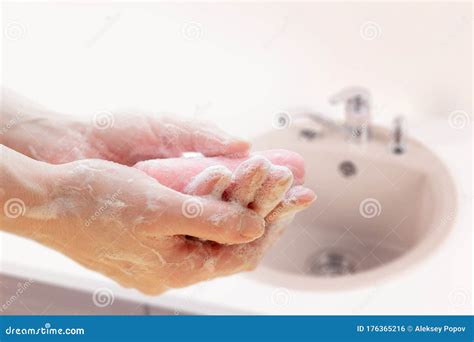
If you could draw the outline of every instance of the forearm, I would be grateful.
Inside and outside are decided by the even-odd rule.
[[[7,88],[1,88],[2,94],[0,112],[0,143],[34,159],[41,160],[46,160],[45,155],[47,148],[52,142],[57,144],[61,143],[61,139],[68,134],[68,127],[74,127],[76,132],[80,126],[77,121],[66,116],[47,109]]]
[[[0,185],[1,189],[0,196],[0,204],[2,209],[0,213],[1,220],[0,229],[24,236],[33,237],[34,232],[36,232],[48,223],[51,218],[40,210],[48,203],[55,177],[55,166],[29,158],[7,147],[0,145],[1,149],[0,166]]]

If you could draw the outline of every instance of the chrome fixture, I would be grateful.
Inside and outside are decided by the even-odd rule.
[[[370,133],[370,97],[369,93],[365,88],[359,87],[350,87],[344,89],[330,98],[330,103],[332,104],[345,103],[345,122],[342,124],[318,112],[312,112],[310,111],[297,113],[294,118],[308,118],[324,127],[342,133],[349,141],[362,142],[368,140]]]
[[[362,142],[367,141],[370,136],[370,126],[371,122],[370,107],[370,95],[367,89],[360,87],[349,87],[342,90],[330,98],[330,103],[334,105],[344,103],[345,107],[345,122],[344,126],[349,130],[351,140],[354,140],[358,142]]]
[[[397,116],[393,122],[393,126],[391,134],[391,143],[390,150],[395,154],[403,154],[406,150],[406,127],[404,118],[401,116]]]

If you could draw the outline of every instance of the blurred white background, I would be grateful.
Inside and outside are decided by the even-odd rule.
[[[472,112],[472,11],[470,3],[283,3],[279,4],[265,3],[109,3],[105,4],[8,3],[3,6],[3,83],[58,110],[73,114],[93,113],[124,106],[159,111],[166,111],[213,120],[232,132],[248,136],[260,129],[271,128],[273,113],[278,110],[299,106],[309,106],[340,118],[343,109],[329,107],[327,97],[347,85],[360,85],[368,87],[374,96],[374,122],[386,123],[399,113],[407,115],[412,126],[421,125],[431,117],[447,118],[452,111],[461,110],[470,116]]]

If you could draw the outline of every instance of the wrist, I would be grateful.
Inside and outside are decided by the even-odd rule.
[[[50,199],[50,195],[53,190],[54,186],[56,171],[56,166],[42,162],[34,160],[4,146],[2,146],[2,158],[0,166],[2,174],[1,185],[2,190],[0,204],[4,210],[1,211],[2,219],[2,227],[0,228],[22,235],[30,236],[30,233],[36,230],[46,222],[50,217],[47,213],[47,206]]]

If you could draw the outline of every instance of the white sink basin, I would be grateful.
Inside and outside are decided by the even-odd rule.
[[[299,215],[272,249],[268,252],[259,269],[251,276],[277,286],[309,290],[334,290],[366,285],[371,286],[390,275],[397,275],[426,258],[440,245],[454,225],[456,206],[455,188],[450,175],[440,160],[425,146],[413,139],[408,139],[405,153],[395,155],[389,147],[390,139],[388,130],[377,127],[372,128],[372,137],[365,146],[347,142],[341,134],[330,130],[319,130],[312,122],[266,133],[254,140],[254,149],[284,148],[300,153],[306,161],[306,185],[316,191],[317,199],[313,206]]]

